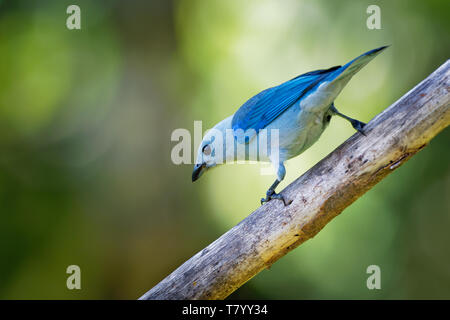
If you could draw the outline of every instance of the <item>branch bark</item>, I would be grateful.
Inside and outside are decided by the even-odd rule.
[[[450,124],[450,59],[400,99],[369,122],[365,128],[366,136],[356,133],[325,158],[287,187],[282,192],[285,198],[294,200],[289,206],[285,207],[281,201],[272,201],[262,206],[214,242],[191,258],[153,288],[143,295],[140,299],[224,299],[263,269],[270,267],[273,263],[305,241],[317,234],[326,224],[367,191],[425,147],[438,133]]]

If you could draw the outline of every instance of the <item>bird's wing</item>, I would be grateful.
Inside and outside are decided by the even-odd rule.
[[[340,68],[340,65],[329,69],[312,71],[298,76],[278,86],[267,89],[254,96],[242,105],[234,115],[232,121],[232,127],[235,137],[239,143],[248,143],[256,134],[259,130],[264,128],[273,121],[303,96],[322,82],[325,78],[336,70]]]

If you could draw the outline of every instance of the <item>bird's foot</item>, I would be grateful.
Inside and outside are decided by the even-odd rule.
[[[262,198],[261,201],[261,205],[262,205],[267,202],[268,202],[273,199],[277,199],[283,201],[284,205],[287,206],[291,204],[292,202],[292,200],[288,201],[283,197],[283,195],[275,193],[276,192],[272,189],[269,189],[266,194],[266,198]]]
[[[355,130],[356,130],[365,136],[366,136],[365,131],[364,133],[363,129],[366,125],[366,124],[360,121],[356,120],[353,119],[351,122],[352,125]]]

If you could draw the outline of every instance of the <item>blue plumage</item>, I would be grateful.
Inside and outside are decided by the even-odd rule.
[[[237,133],[238,128],[244,131],[251,129],[255,129],[253,135],[268,125],[291,106],[316,88],[322,83],[326,81],[332,82],[348,75],[350,76],[357,72],[375,55],[387,46],[384,46],[364,53],[343,66],[337,66],[327,69],[317,70],[300,75],[275,87],[269,88],[259,93],[251,98],[240,107],[233,117],[232,122],[232,128],[235,132],[235,136],[240,143],[247,143],[252,139],[252,135],[246,135],[245,140],[241,140],[243,136]],[[365,56],[370,59],[364,60]]]
[[[269,188],[262,202],[266,202],[272,199],[280,199],[286,202],[282,195],[275,193],[275,188],[284,179],[286,171],[284,165],[285,161],[302,153],[317,141],[330,122],[332,116],[336,115],[349,121],[356,130],[364,134],[364,123],[340,113],[334,105],[334,101],[351,78],[355,74],[385,48],[385,46],[366,52],[344,65],[305,73],[279,85],[262,91],[245,102],[234,114],[215,125],[205,136],[198,150],[196,164],[192,176],[193,181],[197,180],[203,172],[217,166],[218,164],[247,159],[251,150],[257,151],[257,161],[270,161],[273,165],[277,175],[277,179]],[[230,128],[234,135],[230,142],[227,137]],[[213,139],[217,133],[222,139]]]
[[[278,86],[267,89],[263,91],[251,98],[245,103],[239,109],[235,114],[232,121],[232,129],[235,130],[241,129],[245,131],[249,129],[254,129],[256,133],[260,130],[264,128],[274,120],[293,104],[315,87],[332,72],[340,68],[340,65],[332,68],[324,70],[317,70],[300,75]],[[247,142],[251,137],[247,136]]]

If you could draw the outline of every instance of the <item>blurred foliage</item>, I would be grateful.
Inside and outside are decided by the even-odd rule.
[[[204,120],[204,130],[232,113],[253,94],[304,72],[344,63],[367,50],[387,44],[392,46],[356,75],[335,102],[339,110],[367,122],[449,58],[450,3],[446,1],[375,1],[381,8],[382,30],[368,30],[366,9],[373,1],[254,0],[250,1],[189,0],[171,1],[50,1],[0,0],[0,216],[0,298],[136,299],[191,256],[221,235],[255,209],[273,177],[260,175],[260,165],[229,165],[212,171],[193,185],[190,180],[191,165],[175,166],[170,160],[171,132],[178,127],[193,130],[193,120]],[[445,129],[429,146],[347,209],[316,236],[244,285],[231,298],[299,299],[362,298],[450,298],[450,259],[449,244],[450,202],[449,132]],[[336,118],[316,145],[287,164],[287,176],[282,188],[344,141],[354,131],[347,123]],[[73,263],[82,267],[82,291],[71,291],[66,288],[66,268]],[[382,291],[366,289],[366,268],[373,263],[382,269]],[[81,7],[82,30],[66,29],[66,8],[72,3]]]

